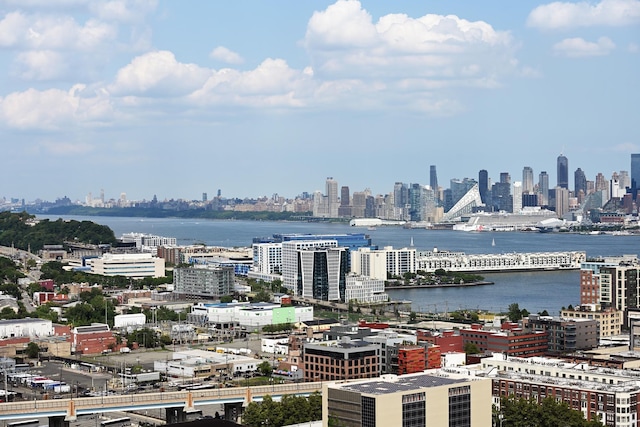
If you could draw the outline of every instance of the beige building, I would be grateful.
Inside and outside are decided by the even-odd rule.
[[[571,309],[565,309],[561,311],[561,318],[586,319],[595,319],[598,323],[598,329],[600,338],[615,336],[620,335],[623,323],[623,312],[612,308],[604,309],[598,304],[584,304]]]
[[[91,265],[91,273],[107,276],[122,276],[134,278],[152,277],[156,278],[165,276],[165,259],[154,257],[150,253],[124,254],[114,254],[108,253],[99,258],[92,260]]]
[[[492,419],[491,379],[472,377],[437,371],[437,374],[420,373],[400,376],[388,375],[363,381],[332,383],[326,384],[323,388],[323,427],[328,427],[330,418],[332,425],[367,427],[412,426],[438,427],[459,426],[490,427]]]

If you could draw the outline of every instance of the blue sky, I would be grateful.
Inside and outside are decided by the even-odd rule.
[[[549,173],[552,186],[556,181],[556,158],[561,152],[569,158],[570,186],[574,169],[581,167],[592,181],[599,171],[609,178],[614,171],[629,170],[631,152],[640,152],[640,0],[608,0],[584,2],[479,1],[252,1],[183,2],[154,0],[0,0],[0,129],[2,136],[0,196],[52,199],[64,196],[80,200],[90,192],[116,198],[124,191],[129,199],[200,198],[203,192],[231,197],[290,196],[321,189],[328,175],[357,192],[368,188],[375,194],[389,193],[395,181],[429,184],[429,165],[436,164],[440,185],[447,187],[450,178],[476,178],[479,169],[487,169],[492,180],[509,171],[513,181],[521,180],[524,165]]]

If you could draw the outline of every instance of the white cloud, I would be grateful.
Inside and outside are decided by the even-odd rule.
[[[601,26],[619,26],[636,25],[640,23],[640,0],[603,0],[596,4],[585,2],[572,3],[566,2],[555,2],[539,6],[532,10],[527,19],[528,26],[545,30],[562,30],[580,27]]]
[[[629,43],[628,47],[627,45],[627,50],[631,53],[636,53],[640,51],[640,47],[638,44],[634,43]]]
[[[10,12],[0,23],[0,45],[7,47],[33,49],[60,49],[69,50],[74,49],[86,51],[95,49],[99,46],[114,40],[117,34],[117,29],[112,25],[94,20],[89,20],[83,25],[75,21],[71,16],[44,16],[26,15],[20,12]]]
[[[16,60],[16,71],[13,73],[18,77],[27,80],[50,80],[59,78],[68,71],[67,63],[60,53],[52,50],[39,50],[35,51],[29,51],[18,54]]]
[[[118,71],[115,83],[109,87],[110,92],[117,95],[169,96],[180,96],[185,95],[201,87],[210,75],[211,71],[194,64],[179,63],[172,52],[166,51],[159,51],[149,53],[136,57],[126,66]]]
[[[68,91],[53,89],[42,91],[31,89],[21,92],[13,92],[0,100],[0,118],[11,127],[25,129],[29,128],[44,129],[61,129],[70,124],[81,125],[98,125],[109,119],[114,115],[109,99],[96,93],[88,97],[82,96],[86,87],[82,85],[75,85]]]
[[[242,57],[237,53],[223,46],[219,46],[214,48],[210,54],[211,58],[224,62],[228,64],[242,64],[244,61]]]
[[[482,21],[471,22],[453,15],[446,16],[429,14],[418,18],[413,18],[403,14],[391,14],[383,16],[375,23],[358,1],[340,0],[323,11],[314,13],[309,22],[304,43],[313,61],[314,71],[324,78],[353,78],[366,80],[419,78],[424,79],[445,79],[452,85],[466,85],[471,82],[476,82],[482,86],[489,81],[495,82],[498,75],[504,75],[514,71],[513,53],[515,49],[510,33],[495,30],[491,25]]]
[[[595,42],[589,42],[581,38],[567,38],[556,44],[553,47],[554,52],[559,55],[575,58],[583,57],[602,56],[607,55],[615,48],[615,44],[607,37],[601,37]]]
[[[623,143],[613,146],[613,151],[617,152],[628,153],[637,153],[640,149],[640,145],[628,142],[627,143]]]

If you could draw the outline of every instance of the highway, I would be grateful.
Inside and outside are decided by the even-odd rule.
[[[62,416],[68,419],[74,419],[79,415],[92,414],[98,412],[104,413],[177,407],[193,411],[197,406],[230,403],[261,401],[264,396],[269,395],[277,399],[284,395],[308,395],[322,389],[322,383],[318,382],[288,384],[225,388],[201,390],[151,393],[47,400],[40,400],[0,403],[0,420],[12,420],[39,417],[58,417]]]

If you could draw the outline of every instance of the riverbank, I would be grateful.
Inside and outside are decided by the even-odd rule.
[[[385,290],[413,289],[417,289],[426,288],[430,289],[441,288],[447,288],[468,287],[489,285],[493,285],[495,282],[487,281],[480,281],[476,282],[463,283],[451,284],[446,284],[424,285],[411,285],[389,286],[385,286]]]

